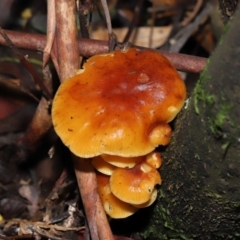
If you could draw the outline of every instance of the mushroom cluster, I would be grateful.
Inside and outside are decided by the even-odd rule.
[[[159,173],[157,170],[161,165],[162,160],[160,154],[157,152],[152,152],[145,156],[128,158],[109,155],[103,155],[95,157],[91,160],[93,165],[97,171],[98,190],[102,201],[105,212],[112,218],[124,218],[129,216],[136,212],[137,210],[151,205],[156,199],[157,195],[156,184],[161,184],[161,178]],[[129,160],[130,164],[126,161]]]
[[[161,164],[160,155],[153,151],[158,145],[165,145],[169,143],[172,131],[168,123],[173,120],[182,107],[186,96],[186,91],[184,83],[177,72],[166,58],[154,51],[142,51],[135,49],[129,49],[125,51],[118,50],[107,54],[97,55],[88,59],[83,68],[74,76],[66,80],[59,88],[53,101],[52,114],[53,124],[56,132],[60,137],[63,143],[77,156],[84,158],[91,158],[93,166],[99,171],[98,177],[99,190],[105,211],[113,218],[121,218],[131,215],[139,208],[147,206],[156,198],[157,192],[154,185],[161,183],[160,173],[156,170]],[[118,208],[125,209],[126,213],[117,215]],[[140,191],[140,188],[146,189],[144,193]],[[115,209],[112,208],[115,201]],[[129,185],[132,181],[133,185]]]

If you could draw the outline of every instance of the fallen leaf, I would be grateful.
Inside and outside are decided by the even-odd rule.
[[[132,44],[144,47],[148,47],[149,45],[149,37],[151,32],[151,28],[149,27],[139,27],[134,29],[132,34],[129,40]],[[156,48],[162,46],[166,41],[172,29],[171,25],[167,26],[159,27],[155,27],[153,28],[152,37],[152,48]],[[108,40],[108,33],[107,29],[99,28],[91,33],[91,38],[96,39],[104,40]],[[113,29],[114,34],[116,35],[119,42],[122,42],[127,33],[128,29],[127,27],[123,27],[125,28]]]

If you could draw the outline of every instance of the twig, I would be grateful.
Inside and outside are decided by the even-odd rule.
[[[79,20],[80,24],[81,37],[85,38],[89,38],[89,34],[87,26],[88,26],[88,17],[91,13],[92,7],[93,7],[92,0],[79,0],[78,3]]]
[[[187,40],[192,34],[194,30],[196,30],[201,23],[203,19],[207,16],[212,9],[213,7],[211,3],[207,3],[205,7],[199,14],[192,23],[187,26],[179,31],[174,37],[170,39],[171,46],[169,51],[172,52],[179,52],[179,50],[180,50]]]
[[[117,42],[116,37],[113,32],[112,28],[111,19],[108,7],[107,2],[106,0],[101,0],[102,5],[105,15],[107,26],[109,37],[109,51],[113,51],[115,48]]]
[[[17,81],[16,83],[16,81],[10,82],[12,81],[8,81],[8,83],[18,88],[19,88],[28,95],[32,98],[37,102],[38,102],[41,100],[39,99],[33,94],[32,94],[30,90],[26,88],[21,84],[21,80]]]
[[[93,167],[90,162],[90,159],[81,159],[73,155],[74,163],[75,167],[77,171],[76,173],[78,184],[81,186],[85,186],[80,189],[85,210],[88,215],[88,220],[90,219],[93,221],[89,222],[89,227],[91,234],[92,240],[114,240],[108,223],[107,218],[102,205],[97,189],[97,183],[95,171]]]
[[[9,46],[16,57],[20,60],[23,65],[27,70],[36,82],[38,84],[47,100],[50,101],[52,100],[52,94],[51,94],[43,83],[41,79],[39,78],[37,73],[35,71],[32,66],[27,60],[18,50],[14,45],[14,44],[2,28],[0,26],[0,33],[3,38],[8,46]]]
[[[22,151],[22,153],[21,160],[25,160],[28,156],[28,154],[34,151],[38,145],[39,142],[42,138],[49,130],[52,126],[51,118],[49,108],[49,102],[43,97],[42,97],[36,110],[32,120],[24,134],[21,138],[18,143],[19,147],[21,147]],[[48,66],[46,66],[43,70],[44,82],[49,92],[52,93],[52,78],[50,70]]]
[[[197,0],[197,2],[194,7],[193,11],[191,11],[187,17],[181,22],[181,26],[187,26],[194,18],[200,9],[203,3],[203,0]]]
[[[138,24],[140,19],[140,16],[141,14],[144,1],[145,0],[139,0],[137,3],[137,4],[134,11],[134,15],[132,20],[129,26],[128,31],[123,41],[124,44],[126,42],[129,41],[129,39],[134,29]]]
[[[107,2],[106,0],[101,0],[102,5],[105,15],[107,27],[109,36],[112,35],[113,31],[112,30],[111,19],[108,7]]]
[[[152,6],[151,21],[150,31],[149,40],[149,48],[153,47],[152,46],[153,33],[156,17],[156,5],[155,1],[152,2]]]
[[[51,51],[50,53],[52,61],[54,65],[56,71],[59,76],[60,73],[59,72],[58,57],[58,53],[56,39],[55,37],[54,39]]]
[[[59,77],[61,82],[66,79],[74,75],[76,71],[79,67],[79,56],[78,52],[77,40],[77,34],[76,17],[75,19],[76,14],[76,10],[75,1],[71,0],[68,1],[64,0],[56,0],[56,32],[58,56]]]
[[[56,21],[55,4],[55,0],[48,0],[47,3],[48,14],[47,15],[47,40],[46,45],[43,52],[43,69],[47,63],[49,59],[52,47],[54,41],[56,26]]]
[[[173,53],[154,50],[165,56],[172,64],[176,69],[181,71],[186,72],[198,73],[202,71],[206,63],[207,59],[205,58],[176,53]],[[5,31],[11,38],[15,46],[21,48],[40,51],[43,51],[46,41],[46,36],[39,34],[33,34],[10,31]],[[100,54],[108,52],[108,42],[99,40],[79,39],[78,42],[79,51],[81,56],[88,57],[98,54]],[[0,37],[0,45],[6,46],[5,41]],[[136,48],[145,49],[150,49],[148,48],[144,48],[136,46],[131,46]]]
[[[93,5],[92,0],[77,0],[77,6],[79,18],[80,26],[81,37],[89,39],[89,30],[88,32],[89,23],[91,16],[92,13],[91,12]],[[82,66],[86,60],[87,59],[83,57],[81,63],[81,68]]]
[[[183,72],[200,73],[204,68],[207,62],[207,59],[205,58],[194,56],[184,54],[174,53],[165,52],[161,52],[162,55],[169,59],[173,66],[178,70]]]

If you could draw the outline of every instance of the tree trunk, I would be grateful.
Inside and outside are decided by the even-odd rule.
[[[191,97],[176,121],[174,127],[174,135],[170,144],[164,154],[163,166],[161,170],[163,183],[159,191],[159,196],[149,223],[142,233],[147,239],[235,239],[240,236],[240,140],[240,29],[240,7],[239,5],[233,20],[228,30],[210,59]]]

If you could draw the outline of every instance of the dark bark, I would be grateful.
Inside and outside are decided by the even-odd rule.
[[[162,172],[163,183],[159,191],[159,197],[154,209],[152,218],[142,233],[149,239],[239,239],[240,233],[240,122],[240,49],[239,45],[240,33],[239,27],[240,19],[240,5],[228,30],[210,59],[188,103],[179,116],[174,125],[175,129],[173,139],[164,154]]]

